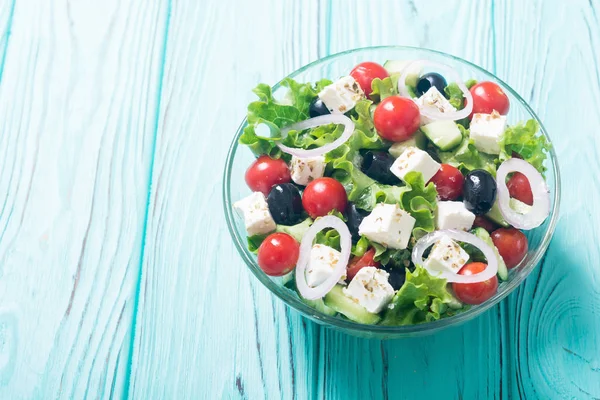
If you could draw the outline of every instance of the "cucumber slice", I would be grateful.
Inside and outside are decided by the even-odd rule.
[[[351,320],[357,322],[365,324],[375,324],[379,322],[381,316],[369,312],[362,306],[344,294],[341,285],[336,285],[324,298],[324,305],[344,315]]]
[[[510,198],[509,202],[509,206],[515,211],[520,214],[526,214],[530,211],[531,211],[532,206],[529,206],[529,205],[514,198]]]
[[[480,227],[473,228],[470,232],[481,239],[491,247],[496,255],[497,260],[498,264],[498,270],[497,274],[501,280],[506,281],[508,278],[508,270],[503,259],[500,255],[491,238],[488,232],[484,229]]]
[[[421,129],[437,148],[443,151],[447,151],[452,149],[459,145],[462,141],[463,137],[461,132],[454,121],[444,120],[440,120],[424,125]]]
[[[320,312],[327,315],[332,316],[336,315],[337,313],[335,310],[329,307],[325,304],[323,299],[311,300],[305,299],[300,296],[303,302]]]
[[[389,152],[393,157],[397,158],[409,147],[416,147],[422,150],[425,150],[427,146],[427,139],[423,133],[418,129],[415,134],[409,139],[405,141],[395,143],[390,147]]]
[[[497,201],[496,201],[491,209],[486,215],[488,218],[495,222],[503,227],[510,227],[509,223],[505,221],[500,211]]]
[[[388,60],[382,65],[387,71],[390,75],[403,72],[404,68],[412,61],[409,60]],[[406,78],[405,84],[409,86],[416,87],[417,83],[420,78],[421,73],[422,69],[418,67],[410,71]]]

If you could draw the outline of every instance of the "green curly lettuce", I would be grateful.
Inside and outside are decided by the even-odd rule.
[[[406,281],[393,298],[381,322],[382,325],[410,325],[437,320],[447,313],[454,312],[449,308],[459,308],[463,305],[447,290],[447,280],[431,276],[423,267],[417,265],[413,273],[406,269]]]
[[[415,240],[419,239],[426,234],[435,230],[434,213],[437,207],[437,190],[432,182],[426,185],[421,172],[411,171],[403,178],[407,189],[400,194],[399,199],[400,206],[412,216],[416,221],[412,232]]]
[[[469,131],[461,125],[457,125],[461,131],[463,139],[458,147],[451,151],[444,152],[438,150],[437,154],[442,163],[449,164],[459,169],[464,174],[476,169],[484,169],[494,176],[496,173],[496,168],[495,157],[478,151],[473,142],[469,136]]]
[[[371,84],[372,90],[370,97],[377,103],[383,100],[388,97],[398,94],[397,87],[397,79],[395,83],[391,77],[387,77],[383,79],[378,78],[374,78]]]
[[[533,118],[524,123],[520,123],[516,125],[508,127],[505,131],[499,142],[501,150],[499,157],[500,161],[504,161],[512,157],[513,152],[519,154],[522,158],[533,166],[541,173],[545,172],[546,168],[543,164],[551,147],[551,145],[542,134],[536,135],[539,130],[539,125]]]
[[[309,229],[313,222],[312,218],[306,218],[305,220],[295,225],[288,226],[286,225],[276,225],[276,232],[286,233],[295,238],[299,242],[301,242],[303,236],[308,229]],[[254,235],[247,237],[247,246],[250,252],[256,253],[258,249],[264,240],[268,235]]]
[[[451,105],[458,110],[464,109],[464,96],[462,91],[457,84],[453,82],[448,85],[443,89]]]

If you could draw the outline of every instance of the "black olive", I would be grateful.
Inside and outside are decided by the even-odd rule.
[[[444,90],[447,85],[446,79],[441,75],[437,73],[432,72],[423,75],[419,80],[416,87],[416,92],[418,96],[421,96],[429,90],[433,86],[435,86],[439,92],[446,96]]]
[[[363,155],[362,171],[368,176],[384,184],[393,185],[401,183],[399,179],[389,170],[395,160],[388,152],[380,151],[368,151]]]
[[[302,202],[300,193],[297,187],[291,183],[284,183],[273,186],[267,198],[267,202],[269,209],[274,221],[278,224],[287,225],[294,225],[301,221],[303,210]]]
[[[318,97],[314,99],[309,106],[309,114],[311,118],[316,117],[322,115],[330,114],[329,110],[319,97]]]
[[[389,268],[391,267],[382,267],[385,271],[389,273],[388,283],[392,286],[394,290],[399,290],[402,286],[406,279],[406,271],[404,267],[399,268],[395,267]]]
[[[357,208],[355,204],[349,201],[346,210],[347,224],[350,232],[352,236],[353,243],[356,243],[360,238],[358,231],[359,230],[359,226],[362,221],[369,213],[366,211]]]
[[[490,173],[484,170],[474,170],[466,175],[463,184],[463,201],[466,208],[476,215],[483,215],[490,211],[496,199],[497,186],[496,182]]]

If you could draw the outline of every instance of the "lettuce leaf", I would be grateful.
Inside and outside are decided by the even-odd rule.
[[[390,308],[385,313],[384,318],[381,323],[383,325],[409,325],[432,321],[440,318],[448,309],[450,305],[455,306],[457,301],[447,289],[447,282],[445,279],[433,277],[422,267],[417,265],[414,272],[406,271],[406,280],[404,284],[396,294],[390,304]]]
[[[431,182],[426,186],[421,172],[412,171],[407,174],[404,179],[407,189],[400,193],[400,207],[412,215],[416,220],[413,230],[413,236],[416,241],[426,234],[435,230],[434,213],[437,207],[437,191],[434,184]]]
[[[308,229],[309,229],[313,222],[312,218],[306,218],[305,220],[295,225],[291,226],[281,225],[277,225],[276,232],[286,233],[295,238],[299,242],[301,242],[303,236]]]
[[[478,83],[476,79],[470,79],[465,82],[465,85],[469,90]]]
[[[464,105],[463,98],[464,100],[463,92],[454,81],[445,87],[444,91],[451,105],[458,110],[464,109]]]
[[[391,77],[387,77],[383,79],[378,78],[374,78],[371,84],[372,90],[370,97],[377,103],[383,100],[388,97],[398,94],[397,87],[397,79],[394,85],[394,81]]]
[[[504,161],[512,157],[513,152],[519,154],[523,159],[531,164],[541,173],[545,172],[546,168],[543,164],[551,147],[550,143],[546,139],[542,134],[535,136],[539,129],[539,125],[535,120],[531,119],[524,123],[520,123],[516,125],[507,127],[500,141],[501,152],[499,156],[500,161]]]
[[[463,136],[461,144],[453,150],[447,152],[437,151],[437,154],[442,163],[449,164],[459,169],[464,174],[476,169],[484,169],[494,176],[495,176],[496,172],[495,156],[479,152],[472,141],[469,136],[469,131],[459,124],[458,126]]]

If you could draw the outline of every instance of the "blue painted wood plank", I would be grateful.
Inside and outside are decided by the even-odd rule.
[[[127,384],[127,366],[130,360],[131,336],[135,285],[138,279],[152,148],[158,98],[158,73],[162,62],[160,49],[164,35],[165,1],[107,1],[95,4],[87,2],[16,0],[5,58],[0,51],[4,63],[0,88],[0,194],[0,383],[0,399],[58,398],[120,398]],[[5,23],[10,3],[0,2],[0,25]]]

